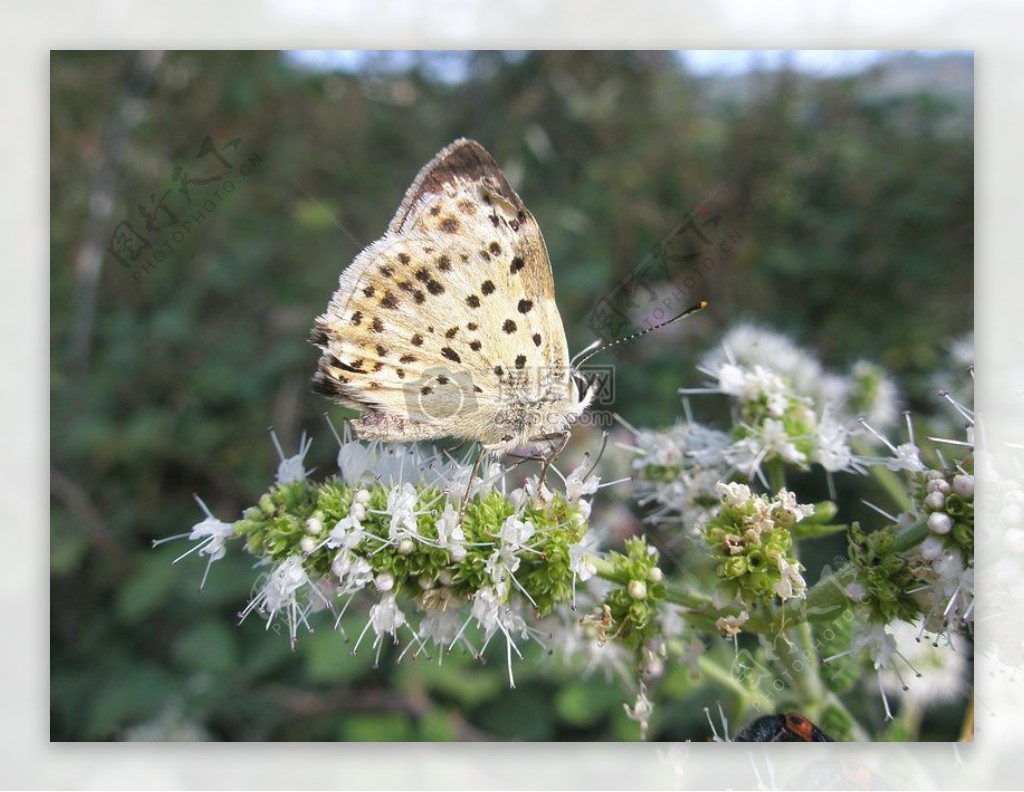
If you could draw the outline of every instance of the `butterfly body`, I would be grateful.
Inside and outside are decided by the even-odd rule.
[[[475,141],[460,139],[442,150],[416,177],[383,237],[364,249],[344,271],[326,311],[316,319],[311,340],[322,352],[313,381],[316,390],[362,413],[352,424],[362,438],[403,442],[451,437],[480,442],[492,454],[532,446],[564,436],[589,404],[593,394],[571,369],[563,326],[555,301],[550,261],[539,227],[490,155]]]

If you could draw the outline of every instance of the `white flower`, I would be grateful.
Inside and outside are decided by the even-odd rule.
[[[737,616],[720,617],[716,622],[716,627],[723,637],[730,638],[734,638],[742,631],[742,627],[749,619],[749,615],[745,609]]]
[[[384,597],[377,603],[370,608],[369,613],[370,622],[375,633],[378,637],[387,634],[394,636],[398,629],[406,623],[406,618],[404,614],[399,608],[393,594]]]
[[[368,561],[347,550],[343,549],[337,554],[332,562],[332,571],[338,580],[341,594],[350,594],[361,590],[373,580],[373,570]]]
[[[733,506],[737,506],[744,505],[751,497],[751,491],[749,487],[741,483],[727,482],[720,482],[716,484],[715,490],[725,504]]]
[[[886,719],[892,721],[893,717],[883,679],[883,671],[888,669],[901,679],[900,671],[895,665],[895,659],[901,660],[907,668],[912,668],[905,658],[900,652],[895,639],[887,626],[876,624],[869,624],[859,628],[855,631],[851,645],[848,650],[824,659],[824,664],[846,656],[855,655],[866,650],[878,675],[878,684],[883,703]]]
[[[458,561],[463,559],[468,554],[464,545],[465,537],[464,532],[458,520],[458,514],[450,503],[446,503],[445,508],[441,515],[437,520],[436,524],[439,543],[448,550],[453,560]]]
[[[800,465],[806,463],[806,455],[797,448],[789,434],[783,422],[771,419],[766,419],[761,426],[759,435],[760,449],[764,455],[775,455],[788,462]]]
[[[645,686],[641,684],[641,688],[633,705],[623,704],[623,706],[628,718],[639,723],[641,734],[641,740],[646,740],[650,717],[653,712],[653,705],[646,695],[646,690]]]
[[[418,632],[422,639],[432,641],[439,647],[446,647],[457,640],[463,620],[457,609],[430,610],[421,621]]]
[[[536,533],[536,529],[530,521],[520,521],[516,515],[511,515],[504,520],[499,534],[501,542],[509,545],[515,549],[519,549],[525,546],[526,542]]]
[[[570,569],[579,580],[584,582],[590,579],[596,572],[596,567],[591,561],[587,560],[588,547],[584,539],[579,542],[569,546]]]
[[[717,513],[719,500],[715,494],[715,483],[729,476],[724,456],[730,440],[726,434],[691,422],[678,424],[668,432],[637,431],[633,445],[627,448],[637,454],[632,463],[637,501],[643,506],[656,505],[647,519],[652,525],[679,521],[688,532],[697,533],[705,522]]]
[[[303,558],[299,556],[290,556],[275,567],[267,577],[263,585],[241,614],[242,621],[255,610],[266,614],[267,629],[279,613],[283,614],[287,623],[290,642],[294,648],[298,625],[303,624],[310,629],[306,618],[314,602],[329,607],[329,603],[318,586],[312,585],[303,564]],[[304,605],[299,605],[299,594],[308,587],[309,598]]]
[[[892,471],[897,472],[903,470],[911,472],[919,472],[925,469],[925,465],[920,458],[920,449],[912,443],[905,443],[896,447],[894,458],[887,462],[887,467]]]
[[[206,505],[198,495],[194,495],[195,500],[206,515],[205,519],[194,525],[191,531],[187,536],[191,541],[199,541],[196,545],[175,559],[173,564],[192,554],[207,555],[209,559],[200,584],[200,589],[204,588],[209,571],[214,562],[223,558],[226,553],[225,541],[233,536],[234,526],[219,520],[214,517]],[[183,538],[183,534],[161,540],[154,541],[153,546],[161,544],[166,541]]]
[[[522,615],[514,609],[511,600],[503,604],[503,598],[494,588],[484,587],[476,592],[471,610],[471,618],[476,620],[480,627],[484,631],[485,639],[481,652],[485,651],[491,639],[499,632],[503,635],[506,641],[507,669],[511,688],[516,688],[512,670],[512,653],[523,658],[513,638],[514,633],[525,639],[534,638],[540,641],[540,630],[528,627]]]
[[[723,394],[739,397],[746,397],[747,385],[748,380],[747,371],[743,368],[734,364],[727,363],[722,365],[718,372],[717,376],[719,388]]]
[[[796,497],[795,493],[785,489],[781,489],[776,495],[774,499],[777,509],[781,510],[785,516],[795,522],[799,522],[805,518],[814,515],[814,506],[810,504],[799,504]]]
[[[851,469],[854,461],[853,455],[847,441],[848,433],[846,429],[826,413],[818,423],[812,459],[820,464],[826,471],[835,472]]]
[[[309,472],[304,467],[304,459],[312,444],[312,438],[307,439],[305,432],[301,435],[299,447],[299,451],[296,455],[286,458],[275,432],[271,429],[271,437],[280,458],[276,474],[276,482],[280,484],[288,484],[305,480]]]
[[[390,517],[389,538],[393,540],[407,536],[418,537],[417,510],[418,493],[411,483],[406,482],[400,486],[394,486],[388,494],[386,512]]]
[[[386,634],[393,637],[395,643],[398,643],[397,634],[398,629],[407,624],[406,616],[399,608],[393,594],[382,596],[379,602],[370,607],[369,614],[369,619],[360,636],[353,651],[357,651],[360,644],[370,628],[374,630],[375,638],[373,644],[376,650],[374,666],[378,665],[383,645],[383,639]],[[415,640],[421,643],[419,636],[413,630],[413,636]]]
[[[587,475],[587,471],[590,466],[589,454],[586,454],[582,463],[565,478],[565,491],[566,499],[571,502],[579,501],[581,497],[593,495],[599,487],[601,477],[594,475]]]
[[[485,564],[485,571],[490,578],[498,595],[503,598],[507,597],[512,584],[515,580],[514,573],[519,567],[521,560],[515,553],[515,547],[504,542],[492,552]]]
[[[951,551],[945,552],[932,563],[932,581],[919,595],[923,602],[922,608],[926,615],[924,621],[926,630],[936,634],[948,634],[951,621],[963,624],[973,623],[974,601],[974,568],[973,561],[966,566],[959,551]]]
[[[194,525],[188,537],[191,540],[204,540],[197,549],[199,554],[209,556],[211,562],[222,559],[226,553],[225,541],[231,537],[234,529],[232,524],[221,521],[211,515],[202,521]]]
[[[326,546],[331,549],[342,547],[351,549],[357,546],[363,535],[360,521],[350,514],[338,521],[328,535]]]
[[[292,601],[299,590],[308,583],[308,576],[304,568],[302,559],[297,556],[290,556],[273,570],[263,593],[265,606],[271,615]]]
[[[397,486],[405,484],[417,484],[423,479],[423,471],[430,469],[431,461],[425,458],[419,449],[415,444],[388,444],[379,450],[371,466],[371,470],[374,474],[383,484]]]
[[[937,643],[921,640],[921,629],[909,623],[897,621],[890,626],[896,650],[910,668],[919,676],[908,683],[891,663],[880,671],[881,683],[887,693],[916,702],[925,707],[955,700],[963,694],[965,683],[964,675],[970,650],[966,640],[957,633],[950,633],[948,641]]]
[[[714,351],[703,358],[699,367],[703,371],[714,371],[729,364],[752,370],[759,367],[770,370],[774,376],[779,377],[788,382],[794,394],[810,398],[822,406],[835,405],[842,396],[843,390],[841,381],[834,376],[825,374],[820,364],[809,354],[795,345],[789,338],[775,332],[749,325],[740,325],[729,331],[722,341],[722,348]]]
[[[860,424],[885,445],[892,454],[891,458],[884,460],[887,468],[895,472],[903,471],[918,472],[925,470],[925,466],[920,457],[920,450],[913,441],[913,431],[910,417],[908,413],[906,418],[907,426],[907,431],[910,438],[909,442],[896,446],[887,438],[876,430],[863,418],[859,420]]]
[[[553,615],[539,625],[550,635],[552,648],[557,650],[566,665],[575,668],[577,663],[582,663],[581,676],[587,677],[600,667],[607,682],[611,683],[616,676],[625,684],[635,678],[633,654],[620,643],[603,641],[595,629],[580,626],[578,618],[568,622],[563,614],[562,618]]]
[[[369,448],[362,442],[353,440],[341,443],[337,458],[337,462],[342,479],[346,484],[354,485],[360,482],[366,472],[370,469],[372,460]]]
[[[476,592],[471,609],[471,615],[485,632],[485,636],[489,638],[498,627],[500,605],[496,590],[485,587]]]
[[[791,598],[803,598],[806,590],[806,584],[799,571],[799,564],[792,564],[780,555],[777,562],[782,579],[774,584],[775,593],[784,601]]]

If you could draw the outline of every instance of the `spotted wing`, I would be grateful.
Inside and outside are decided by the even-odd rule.
[[[555,302],[551,267],[540,230],[489,154],[476,142],[460,140],[443,150],[416,176],[385,236],[363,251],[341,275],[339,288],[313,330],[313,342],[323,350],[314,382],[316,389],[344,404],[367,411],[357,427],[365,435],[395,440],[452,436],[499,443],[507,434],[500,424],[501,406],[510,389],[536,389],[542,380],[561,381],[569,365],[564,332]]]

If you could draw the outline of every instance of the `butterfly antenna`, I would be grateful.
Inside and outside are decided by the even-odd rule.
[[[572,368],[578,368],[595,355],[603,351],[653,332],[706,308],[708,304],[706,300],[701,301],[666,321],[646,329],[640,330],[624,337],[598,346],[582,357],[577,355],[578,360]],[[587,347],[584,351],[590,350],[594,345]]]

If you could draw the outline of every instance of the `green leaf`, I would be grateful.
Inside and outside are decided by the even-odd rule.
[[[572,683],[559,690],[554,701],[556,712],[560,719],[576,727],[585,727],[594,726],[606,717],[610,708],[617,702],[621,700],[621,696],[615,687],[600,684]]]
[[[165,600],[171,598],[173,591],[182,584],[182,577],[164,553],[155,553],[141,558],[138,565],[133,573],[119,590],[115,604],[115,613],[119,620],[131,624],[137,623],[145,619],[162,606]]]
[[[848,524],[819,524],[809,523],[805,520],[792,526],[791,532],[795,540],[820,538],[844,532],[848,529]]]
[[[76,570],[82,561],[88,548],[88,544],[84,531],[69,531],[63,520],[58,520],[53,515],[51,525],[50,558],[50,567],[51,575],[58,577],[69,574]]]
[[[446,661],[442,666],[431,668],[428,672],[425,664],[422,671],[424,685],[437,693],[445,695],[466,706],[470,706],[493,699],[507,684],[507,677],[491,669],[479,668],[452,668]]]
[[[353,642],[346,643],[342,635],[328,626],[317,630],[312,634],[303,636],[300,644],[305,655],[305,676],[308,681],[332,683],[355,680],[366,674],[372,667],[374,660],[374,653],[365,644],[357,654],[352,653]],[[355,623],[347,619],[350,634]]]
[[[175,659],[186,667],[215,674],[226,674],[236,669],[239,661],[239,652],[237,630],[232,624],[224,622],[218,615],[203,621],[184,634],[175,645],[174,650]]]
[[[181,687],[171,676],[155,666],[142,665],[134,668],[118,668],[116,675],[104,680],[97,679],[96,690],[91,709],[85,714],[83,732],[84,739],[108,739],[116,736],[118,732],[126,727],[152,718],[162,711],[168,699],[176,695]]]
[[[419,721],[419,740],[423,741],[442,742],[454,741],[457,737],[452,721],[452,714],[440,709],[434,709]]]
[[[415,737],[412,719],[408,716],[400,714],[376,714],[374,715],[362,715],[351,718],[342,723],[339,729],[339,739],[343,741],[358,742],[392,742],[409,741]]]
[[[494,704],[489,704],[479,712],[478,717],[481,727],[485,730],[499,737],[530,741],[544,741],[552,738],[554,726],[550,717],[550,701],[540,690],[522,690],[507,690]]]

